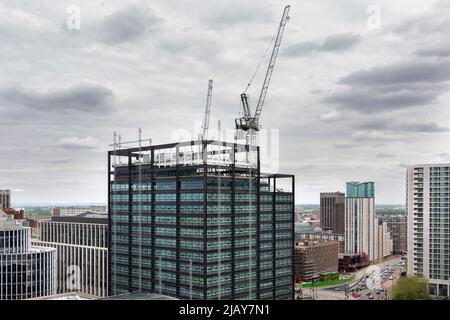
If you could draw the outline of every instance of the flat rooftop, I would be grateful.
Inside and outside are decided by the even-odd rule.
[[[156,293],[138,292],[132,292],[128,293],[99,299],[102,300],[179,300],[179,299],[165,295],[160,294]]]

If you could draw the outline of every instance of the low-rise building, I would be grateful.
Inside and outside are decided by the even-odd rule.
[[[296,233],[296,238],[300,240],[301,241],[337,241],[338,243],[338,253],[344,253],[345,248],[344,241],[344,234],[336,234],[328,232],[322,231],[317,232],[299,231],[300,232]]]
[[[56,294],[56,250],[53,248],[47,248],[39,246],[33,246],[31,243],[31,228],[23,226],[0,210],[0,300],[18,300],[35,298],[43,296]]]
[[[363,253],[364,254],[339,254],[338,266],[339,272],[346,273],[355,271],[365,267],[369,265],[370,262],[367,255]]]
[[[93,205],[89,206],[79,206],[61,207],[57,207],[52,209],[52,216],[58,216],[62,217],[71,216],[76,216],[88,211],[93,213],[102,214],[106,214],[107,212],[107,206],[101,205],[99,206]]]
[[[108,293],[108,250],[107,246],[108,232],[108,219],[106,214],[99,214],[90,212],[86,212],[80,215],[71,217],[52,217],[52,220],[43,220],[39,222],[39,230],[40,240],[33,240],[33,244],[45,247],[49,247],[56,248],[58,253],[57,267],[58,273],[57,279],[58,287],[57,292],[61,294],[73,291],[104,298]]]
[[[307,281],[318,277],[322,274],[338,271],[338,241],[299,241],[295,244],[294,257],[294,267],[295,277]]]

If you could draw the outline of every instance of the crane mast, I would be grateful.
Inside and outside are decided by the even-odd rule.
[[[202,125],[202,132],[199,136],[200,141],[201,140],[206,140],[208,135],[209,124],[211,108],[212,95],[213,85],[213,81],[212,79],[208,81],[207,97],[205,111],[203,120]]]
[[[263,84],[255,111],[254,115],[252,116],[248,102],[248,98],[246,93],[241,93],[241,101],[243,109],[244,116],[235,120],[236,129],[241,129],[245,131],[252,130],[259,131],[260,128],[259,121],[273,72],[284,32],[287,23],[289,18],[290,5],[287,5],[284,9],[282,17],[277,32],[271,56]],[[250,85],[250,82],[247,87],[247,89]]]

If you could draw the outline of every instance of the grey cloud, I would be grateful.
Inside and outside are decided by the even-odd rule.
[[[440,46],[435,46],[424,48],[419,49],[414,52],[414,54],[418,56],[429,57],[439,57],[441,58],[446,57],[450,57],[450,46],[448,43],[444,43]]]
[[[361,130],[363,131],[358,131],[353,133],[352,136],[353,141],[375,141],[379,142],[395,140],[400,139],[404,138],[403,137],[399,135],[386,132],[377,130]]]
[[[425,83],[433,83],[450,80],[450,62],[430,61],[415,60],[407,63],[402,63],[378,67],[368,70],[358,71],[351,74],[340,79],[339,83],[342,84],[364,86],[374,86],[396,84]]]
[[[400,131],[409,132],[432,133],[446,132],[450,131],[450,128],[442,126],[435,122],[427,122],[411,121],[406,119],[400,118],[393,119],[392,117],[387,118],[385,117],[377,119],[372,117],[372,119],[367,120],[359,122],[355,127],[359,129],[368,130],[383,130]]]
[[[79,137],[73,136],[75,137],[67,137],[60,140],[57,144],[57,146],[68,149],[93,149],[97,148],[98,141],[95,139],[89,136],[85,137]]]
[[[398,130],[416,132],[431,133],[442,132],[446,132],[450,131],[450,128],[446,127],[444,127],[434,122],[427,122],[427,123],[405,124],[398,125],[397,128]]]
[[[344,91],[331,94],[322,100],[324,103],[336,105],[342,108],[362,112],[374,113],[382,111],[391,111],[397,109],[407,108],[413,106],[421,106],[435,102],[437,98],[437,94],[406,91],[396,92],[389,92],[363,89],[356,87],[352,87],[352,88]]]
[[[308,55],[317,52],[320,45],[316,43],[312,42],[303,42],[297,44],[291,45],[282,50],[282,53],[287,56],[294,57]]]
[[[320,47],[321,51],[328,52],[335,52],[344,51],[349,49],[355,46],[361,42],[361,36],[356,34],[349,33],[340,34],[332,35],[326,38]]]
[[[419,106],[426,106],[435,103],[440,96],[447,92],[449,86],[450,74],[450,62],[444,61],[426,60],[418,59],[406,63],[394,64],[376,67],[368,70],[356,71],[340,79],[337,83],[348,86],[347,88],[331,94],[323,99],[323,103],[336,105],[342,108],[356,111],[373,113],[383,111],[390,111]]]
[[[416,38],[421,37],[428,37],[433,34],[438,34],[447,35],[450,30],[450,4],[448,0],[440,1],[435,2],[431,10],[424,13],[405,20],[392,27],[392,31],[395,33],[403,36],[408,35]]]
[[[345,149],[354,147],[356,145],[353,142],[349,141],[344,141],[340,142],[337,142],[333,144],[334,147],[340,149]]]
[[[395,154],[385,153],[379,153],[375,156],[378,158],[395,158],[396,155]]]
[[[150,10],[143,6],[130,5],[125,7],[124,7],[105,17],[100,27],[98,36],[100,41],[110,45],[120,44],[136,40],[140,38],[151,31],[156,31],[163,22],[164,20],[152,13]]]
[[[350,49],[354,47],[361,42],[361,36],[356,34],[350,33],[343,33],[329,36],[321,43],[311,42],[305,42],[292,45],[283,50],[283,53],[288,56],[295,57],[309,55],[314,53],[329,52],[342,52]]]
[[[229,27],[233,25],[237,25],[246,23],[265,22],[273,22],[274,15],[280,13],[267,6],[254,5],[253,3],[236,0],[230,1],[213,1],[208,4],[209,9],[204,16],[208,24],[215,26]],[[201,1],[200,6],[205,5]]]
[[[0,101],[4,101],[4,104],[13,104],[41,111],[61,112],[68,111],[77,111],[89,113],[99,113],[110,112],[115,102],[115,95],[113,91],[101,85],[84,83],[85,84],[77,84],[67,88],[44,92],[39,92],[26,88],[18,86],[12,86],[0,89]]]

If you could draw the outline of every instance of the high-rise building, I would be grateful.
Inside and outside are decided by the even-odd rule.
[[[320,225],[322,229],[326,230],[330,230],[334,233],[339,234],[343,234],[345,229],[345,194],[341,192],[335,192],[331,193],[320,193]]]
[[[428,280],[432,294],[440,296],[449,296],[450,288],[450,206],[450,163],[445,164],[431,164],[410,166],[407,170],[407,209],[408,231],[408,273],[422,276]]]
[[[402,215],[391,215],[387,216],[383,216],[379,218],[387,223],[388,230],[392,238],[392,254],[402,254],[406,253],[407,249],[407,221],[406,216]]]
[[[108,235],[108,221],[107,214],[98,214],[87,212],[76,216],[64,217],[52,217],[52,220],[41,220],[38,224],[40,239],[32,241],[33,245],[56,248],[58,254],[57,263],[57,294],[75,291],[81,293],[99,297],[106,297],[108,294],[108,249],[107,245]]]
[[[2,211],[0,211],[0,300],[17,300],[34,298],[56,294],[56,249],[33,246],[31,244],[31,229],[20,225],[14,219],[10,218]]]
[[[10,190],[0,190],[0,209],[3,210],[10,208],[11,208],[11,194]]]
[[[293,261],[294,241],[294,175],[263,175],[260,171],[259,147],[214,141],[191,141],[189,142],[115,150],[109,152],[109,254],[110,294],[114,295],[136,291],[160,293],[182,299],[292,299],[294,279]]]
[[[378,220],[375,216],[374,182],[348,182],[347,187],[345,205],[345,251],[349,254],[363,254],[367,255],[370,261],[374,261],[378,260],[378,236],[379,232],[378,227]]]
[[[391,235],[388,229],[388,227],[387,222],[384,221],[378,218],[377,217],[378,227],[378,256],[377,260],[382,261],[387,257],[391,255],[392,255],[393,248],[393,244]]]

